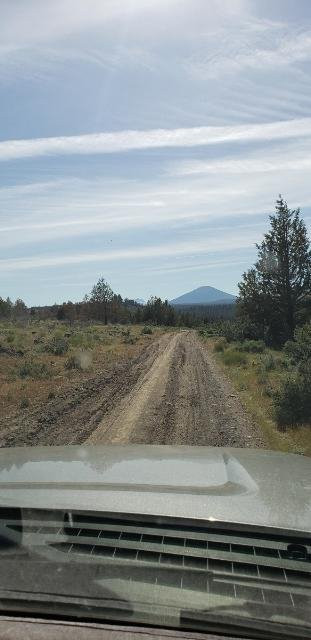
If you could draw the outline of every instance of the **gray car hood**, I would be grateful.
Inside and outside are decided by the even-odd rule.
[[[0,450],[0,505],[25,508],[61,509],[100,511],[122,514],[137,514],[225,523],[303,532],[311,532],[311,459],[302,456],[264,450],[175,446],[80,446],[7,448]]]

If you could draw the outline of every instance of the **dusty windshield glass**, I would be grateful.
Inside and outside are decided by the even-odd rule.
[[[311,261],[310,144],[311,5],[306,0],[80,0],[3,0],[0,4],[0,246],[0,555],[6,569],[0,583],[1,611],[79,616],[193,629],[272,631],[277,628],[301,637],[310,622],[311,514]]]

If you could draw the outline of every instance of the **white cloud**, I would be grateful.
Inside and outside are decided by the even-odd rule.
[[[89,50],[90,33],[100,41],[113,34],[113,40],[119,44],[125,40],[146,41],[156,35],[160,42],[169,41],[176,37],[189,38],[189,33],[195,31],[204,22],[210,31],[227,20],[236,21],[250,3],[246,0],[208,0],[191,0],[116,0],[34,0],[28,0],[17,5],[10,0],[3,0],[1,7],[1,37],[0,54],[11,54],[18,50],[23,51],[39,46],[43,48],[52,43],[63,43],[80,41],[85,52]],[[178,23],[178,32],[175,28]]]
[[[9,140],[0,142],[0,160],[5,161],[37,156],[79,154],[99,154],[123,152],[146,149],[200,146],[224,143],[276,140],[307,136],[311,136],[311,117],[286,121],[279,121],[262,124],[214,127],[210,126],[172,129],[130,130],[121,131],[117,132],[29,139],[21,140]]]
[[[254,242],[254,231],[249,231],[237,235],[229,234],[226,238],[223,233],[221,238],[217,237],[210,237],[203,241],[199,240],[149,246],[139,246],[117,250],[112,250],[104,252],[82,253],[70,255],[37,255],[32,257],[8,259],[4,259],[0,260],[0,271],[17,271],[35,268],[52,267],[96,262],[102,263],[125,260],[134,260],[158,258],[166,256],[205,254],[237,249],[245,247],[250,247]]]
[[[252,16],[245,14],[239,22],[230,26],[226,25],[217,30],[204,45],[200,45],[190,58],[185,61],[185,67],[190,73],[202,78],[218,78],[225,74],[237,74],[248,70],[255,71],[261,71],[266,74],[276,69],[298,64],[310,60],[311,56],[311,31],[308,26],[295,24],[290,25],[285,22],[275,22],[263,19],[259,20]]]
[[[262,150],[258,150],[246,153],[241,156],[226,156],[218,160],[207,161],[195,160],[184,160],[178,163],[173,164],[169,169],[169,175],[182,176],[217,174],[223,175],[228,174],[242,175],[251,174],[276,172],[280,175],[291,172],[305,172],[306,175],[311,169],[311,139],[300,143],[296,141],[280,145],[275,148],[270,148]]]
[[[222,260],[207,259],[204,263],[194,264],[192,263],[180,264],[172,266],[171,263],[160,267],[155,267],[147,270],[153,273],[175,273],[193,271],[197,271],[204,270],[212,268],[227,267],[249,265],[249,259],[244,259],[244,260],[232,258],[230,259],[226,258],[228,259]]]
[[[139,181],[94,178],[87,180],[72,179],[24,185],[18,185],[0,189],[0,250],[7,252],[13,247],[32,247],[46,247],[46,251],[52,251],[59,241],[68,241],[78,246],[88,238],[88,242],[93,238],[100,236],[105,247],[111,248],[124,239],[130,230],[140,235],[147,232],[163,236],[164,229],[168,234],[189,234],[196,225],[215,232],[219,225],[236,228],[238,217],[241,223],[254,225],[254,216],[262,215],[263,225],[267,215],[273,210],[275,198],[281,192],[291,207],[300,206],[304,209],[311,204],[311,195],[309,185],[310,167],[310,144],[291,141],[271,148],[269,144],[259,153],[238,154],[208,162],[196,161],[168,164],[166,174]]]
[[[109,0],[28,0],[17,5],[10,0],[1,0],[0,78],[10,80],[16,76],[41,81],[52,75],[62,63],[67,67],[72,63],[84,61],[90,65],[102,67],[104,71],[118,68],[141,67],[154,71],[154,60],[158,62],[158,73],[162,63],[167,68],[167,47],[170,52],[171,65],[177,61],[171,44],[184,42],[187,46],[190,41],[196,42],[198,32],[211,32],[226,23],[232,26],[247,10],[250,0],[191,0]]]
[[[210,210],[224,211],[228,199],[235,201],[244,194],[244,190],[233,185],[207,186],[190,183],[182,187],[174,181],[165,179],[141,184],[120,181],[108,183],[104,180],[69,180],[60,185],[57,181],[43,184],[41,190],[39,184],[18,186],[0,189],[0,246],[5,249],[14,246],[44,242],[54,242],[58,238],[76,238],[100,234],[109,241],[113,234],[126,232],[129,228],[141,230],[152,227],[158,230],[164,225],[185,224],[208,218]]]
[[[163,0],[130,0],[126,3],[122,0],[69,0],[29,0],[25,3],[19,3],[19,6],[9,0],[1,8],[1,45],[22,47],[44,42],[56,40],[93,29],[115,21],[136,19],[137,14],[149,14],[155,11],[157,12],[168,4]],[[172,7],[176,4],[177,0],[169,0]]]

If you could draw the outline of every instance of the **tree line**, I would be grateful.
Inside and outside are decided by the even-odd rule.
[[[22,299],[18,299],[13,303],[9,297],[5,299],[0,297],[0,318],[7,319],[17,319],[23,317],[28,314],[28,310],[26,305]]]
[[[114,293],[108,282],[104,278],[100,278],[83,300],[76,303],[70,301],[48,306],[32,307],[28,310],[23,300],[17,300],[14,304],[9,300],[0,299],[0,318],[13,320],[25,318],[30,315],[39,319],[53,318],[71,323],[92,321],[101,322],[105,324],[112,323],[148,323],[156,325],[196,327],[204,323],[210,323],[232,317],[233,311],[233,305],[185,305],[178,307],[171,306],[168,301],[156,296],[151,296],[147,303],[143,305],[131,299],[123,298],[118,294]]]

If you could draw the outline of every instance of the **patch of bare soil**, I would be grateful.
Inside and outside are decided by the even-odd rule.
[[[106,374],[99,375],[76,387],[70,393],[49,402],[45,407],[24,415],[16,414],[14,420],[0,420],[0,446],[74,444],[86,442],[90,444],[102,443],[113,444],[129,443],[255,447],[264,447],[265,443],[258,427],[254,425],[245,412],[230,383],[224,376],[213,358],[193,331],[182,331],[178,333],[168,333],[154,340],[133,359],[123,362]]]

